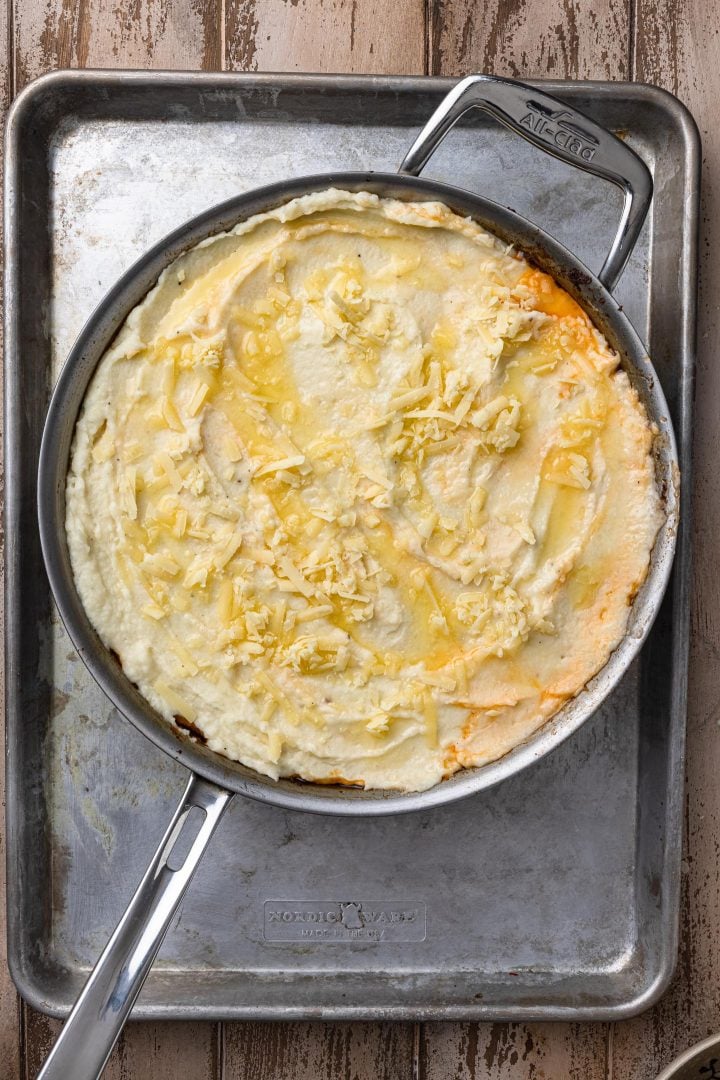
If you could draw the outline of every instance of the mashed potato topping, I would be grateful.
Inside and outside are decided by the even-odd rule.
[[[78,421],[67,488],[67,534],[80,598],[104,642],[117,653],[128,676],[163,716],[197,730],[213,749],[268,775],[406,790],[423,790],[462,767],[491,762],[529,736],[598,671],[625,632],[631,600],[646,575],[653,541],[662,519],[651,456],[652,428],[616,356],[570,296],[482,228],[438,203],[408,203],[332,190],[294,200],[197,246],[176,261],[132,314],[97,369]]]

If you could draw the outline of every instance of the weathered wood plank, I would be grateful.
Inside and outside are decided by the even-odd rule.
[[[5,804],[5,726],[3,722],[0,726],[0,1061],[3,1073],[10,1080],[17,1080],[21,1073],[20,1002],[7,967],[6,922],[6,859],[4,826]],[[11,95],[11,59],[8,46],[8,3],[0,4],[0,153],[4,148],[4,122]],[[2,578],[4,570],[4,544],[3,527],[0,523],[0,625],[4,625],[4,596],[2,586]],[[4,700],[4,671],[0,659],[0,701]],[[0,465],[0,500],[4,499],[4,476]],[[2,417],[0,417],[0,443],[2,438]],[[0,223],[0,242],[2,238],[2,223]],[[2,340],[2,326],[0,326],[0,343]],[[0,371],[0,386],[2,382],[2,375]],[[3,185],[0,177],[0,190]]]
[[[27,1080],[34,1080],[46,1058],[62,1026],[59,1022],[50,1019],[24,1006],[23,1021],[21,1029],[22,1039],[23,1069],[21,1075]]]
[[[103,1075],[103,1080],[192,1080],[213,1080],[220,1075],[220,1052],[221,1040],[220,1025],[190,1022],[132,1023],[126,1030]]]
[[[220,1026],[208,1023],[131,1023],[125,1030],[113,1053],[103,1074],[103,1080],[179,1080],[213,1080],[220,1075]],[[24,1075],[27,1080],[35,1079],[62,1027],[62,1023],[48,1018],[25,1006],[25,1018],[23,1030]],[[7,1080],[14,1080],[14,1074],[7,1074]],[[6,1077],[4,1070],[0,1075]]]
[[[382,0],[287,0],[227,0],[225,63],[229,69],[240,70],[393,73],[416,74],[425,71],[425,21],[424,0],[402,0],[393,4]]]
[[[720,278],[717,254],[720,237],[720,140],[715,121],[720,83],[720,41],[718,31],[720,4],[703,0],[636,0],[636,43],[633,76],[640,81],[656,83],[676,93],[694,113],[703,138],[703,158],[697,389],[695,397],[693,521],[694,553],[686,792],[685,853],[682,898],[680,959],[673,987],[655,1008],[635,1020],[616,1025],[612,1041],[611,1076],[649,1078],[692,1043],[720,1029],[720,984],[717,961],[720,944],[720,790],[717,780],[717,762],[720,758],[720,711],[717,674],[720,651],[720,584],[717,573],[717,539],[720,528],[720,476],[717,469],[720,440],[718,417],[720,409],[720,323],[717,300]]]
[[[605,1080],[606,1036],[604,1025],[580,1024],[436,1024],[425,1024],[421,1048],[419,1076],[424,1080],[528,1080],[535,1077],[550,1080]]]
[[[486,0],[481,5],[474,0],[430,0],[429,39],[429,73],[448,75],[484,72],[521,78],[539,77],[624,79],[628,76],[630,31],[629,0],[598,0],[592,4],[568,0]]]
[[[410,1080],[412,1073],[413,1036],[412,1025],[398,1024],[341,1024],[297,1023],[276,1025],[268,1023],[226,1025],[222,1080],[352,1080]]]
[[[14,5],[14,66],[16,91],[32,78],[57,67],[122,67],[192,69],[220,67],[220,6],[217,0],[135,0],[131,3],[118,3],[112,0],[10,0]],[[181,1074],[184,1080],[212,1080],[217,1074],[218,1025],[200,1024],[130,1024],[113,1053],[105,1075],[110,1080],[172,1080]],[[23,1029],[25,1077],[35,1077],[61,1026],[24,1006]]]
[[[119,3],[114,0],[10,0],[14,5],[14,42],[16,90],[43,72],[63,67],[108,67],[190,69],[204,68],[212,70],[220,68],[220,0],[135,0]]]

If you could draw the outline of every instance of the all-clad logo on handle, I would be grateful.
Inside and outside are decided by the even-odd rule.
[[[309,901],[269,900],[264,902],[264,938],[268,941],[364,942],[422,942],[426,936],[426,907],[424,903],[407,901],[388,902],[348,899],[349,900]]]
[[[528,112],[519,120],[520,126],[524,127],[560,148],[585,161],[591,161],[600,145],[598,139],[573,121],[573,114],[562,108],[554,110],[532,100],[525,102]]]

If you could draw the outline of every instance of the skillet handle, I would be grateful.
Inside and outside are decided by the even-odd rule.
[[[147,871],[81,993],[56,1043],[38,1076],[38,1080],[95,1080],[100,1075],[146,978],[170,924],[219,821],[232,797],[231,793],[193,775],[189,781],[182,799]]]
[[[614,288],[635,245],[652,199],[653,183],[648,167],[633,150],[610,132],[570,106],[540,90],[516,81],[488,75],[471,75],[458,83],[445,98],[425,125],[403,160],[399,172],[418,176],[444,137],[465,112],[475,106],[489,113],[512,130],[544,151],[576,167],[610,181],[623,190],[625,198],[620,224],[609,253],[599,274],[600,281],[610,292]]]

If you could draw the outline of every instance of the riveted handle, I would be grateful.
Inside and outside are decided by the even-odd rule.
[[[193,775],[147,871],[88,980],[39,1075],[38,1080],[96,1080],[101,1073],[147,976],[174,915],[221,817],[232,797],[231,793]]]
[[[636,243],[652,199],[652,178],[646,165],[634,151],[614,135],[580,112],[556,98],[520,82],[487,75],[471,75],[457,84],[432,115],[404,158],[399,172],[418,175],[446,134],[465,112],[474,107],[482,109],[540,149],[578,168],[610,181],[623,190],[625,197],[620,224],[609,253],[599,274],[600,281],[612,292]]]

